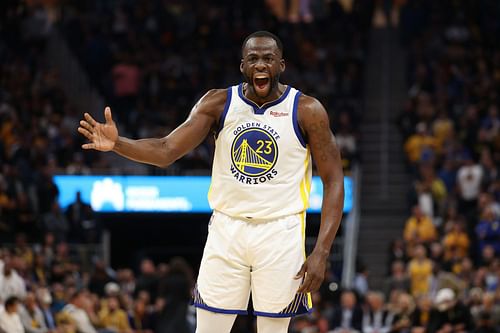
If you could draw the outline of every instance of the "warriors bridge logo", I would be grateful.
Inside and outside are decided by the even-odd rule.
[[[278,156],[278,148],[275,137],[280,138],[277,134],[273,136],[270,132],[271,129],[264,125],[263,127],[255,127],[247,128],[237,133],[233,142],[231,149],[232,164],[231,169],[232,174],[238,181],[248,184],[258,184],[270,180],[276,176],[278,172],[274,169]]]

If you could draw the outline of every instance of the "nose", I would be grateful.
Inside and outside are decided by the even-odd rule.
[[[255,69],[258,71],[264,71],[266,69],[266,65],[263,59],[259,59],[255,64]]]

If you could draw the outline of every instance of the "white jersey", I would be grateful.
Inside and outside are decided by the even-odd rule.
[[[254,219],[270,219],[303,212],[308,207],[311,178],[311,159],[309,149],[304,140],[298,123],[297,108],[300,92],[289,85],[280,98],[259,107],[243,95],[242,84],[229,88],[225,108],[220,120],[220,127],[217,135],[211,185],[208,196],[211,208],[230,216]]]

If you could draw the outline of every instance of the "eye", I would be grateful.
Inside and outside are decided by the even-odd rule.
[[[247,56],[247,61],[251,63],[253,63],[257,61],[257,57],[253,55],[248,57]]]

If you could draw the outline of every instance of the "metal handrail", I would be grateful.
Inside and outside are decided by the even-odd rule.
[[[344,235],[343,264],[341,284],[343,288],[351,288],[355,274],[357,251],[357,245],[359,229],[360,213],[360,196],[361,174],[361,167],[357,164],[353,169],[352,174],[354,185],[354,190],[353,207],[347,218],[343,227],[344,231]]]

